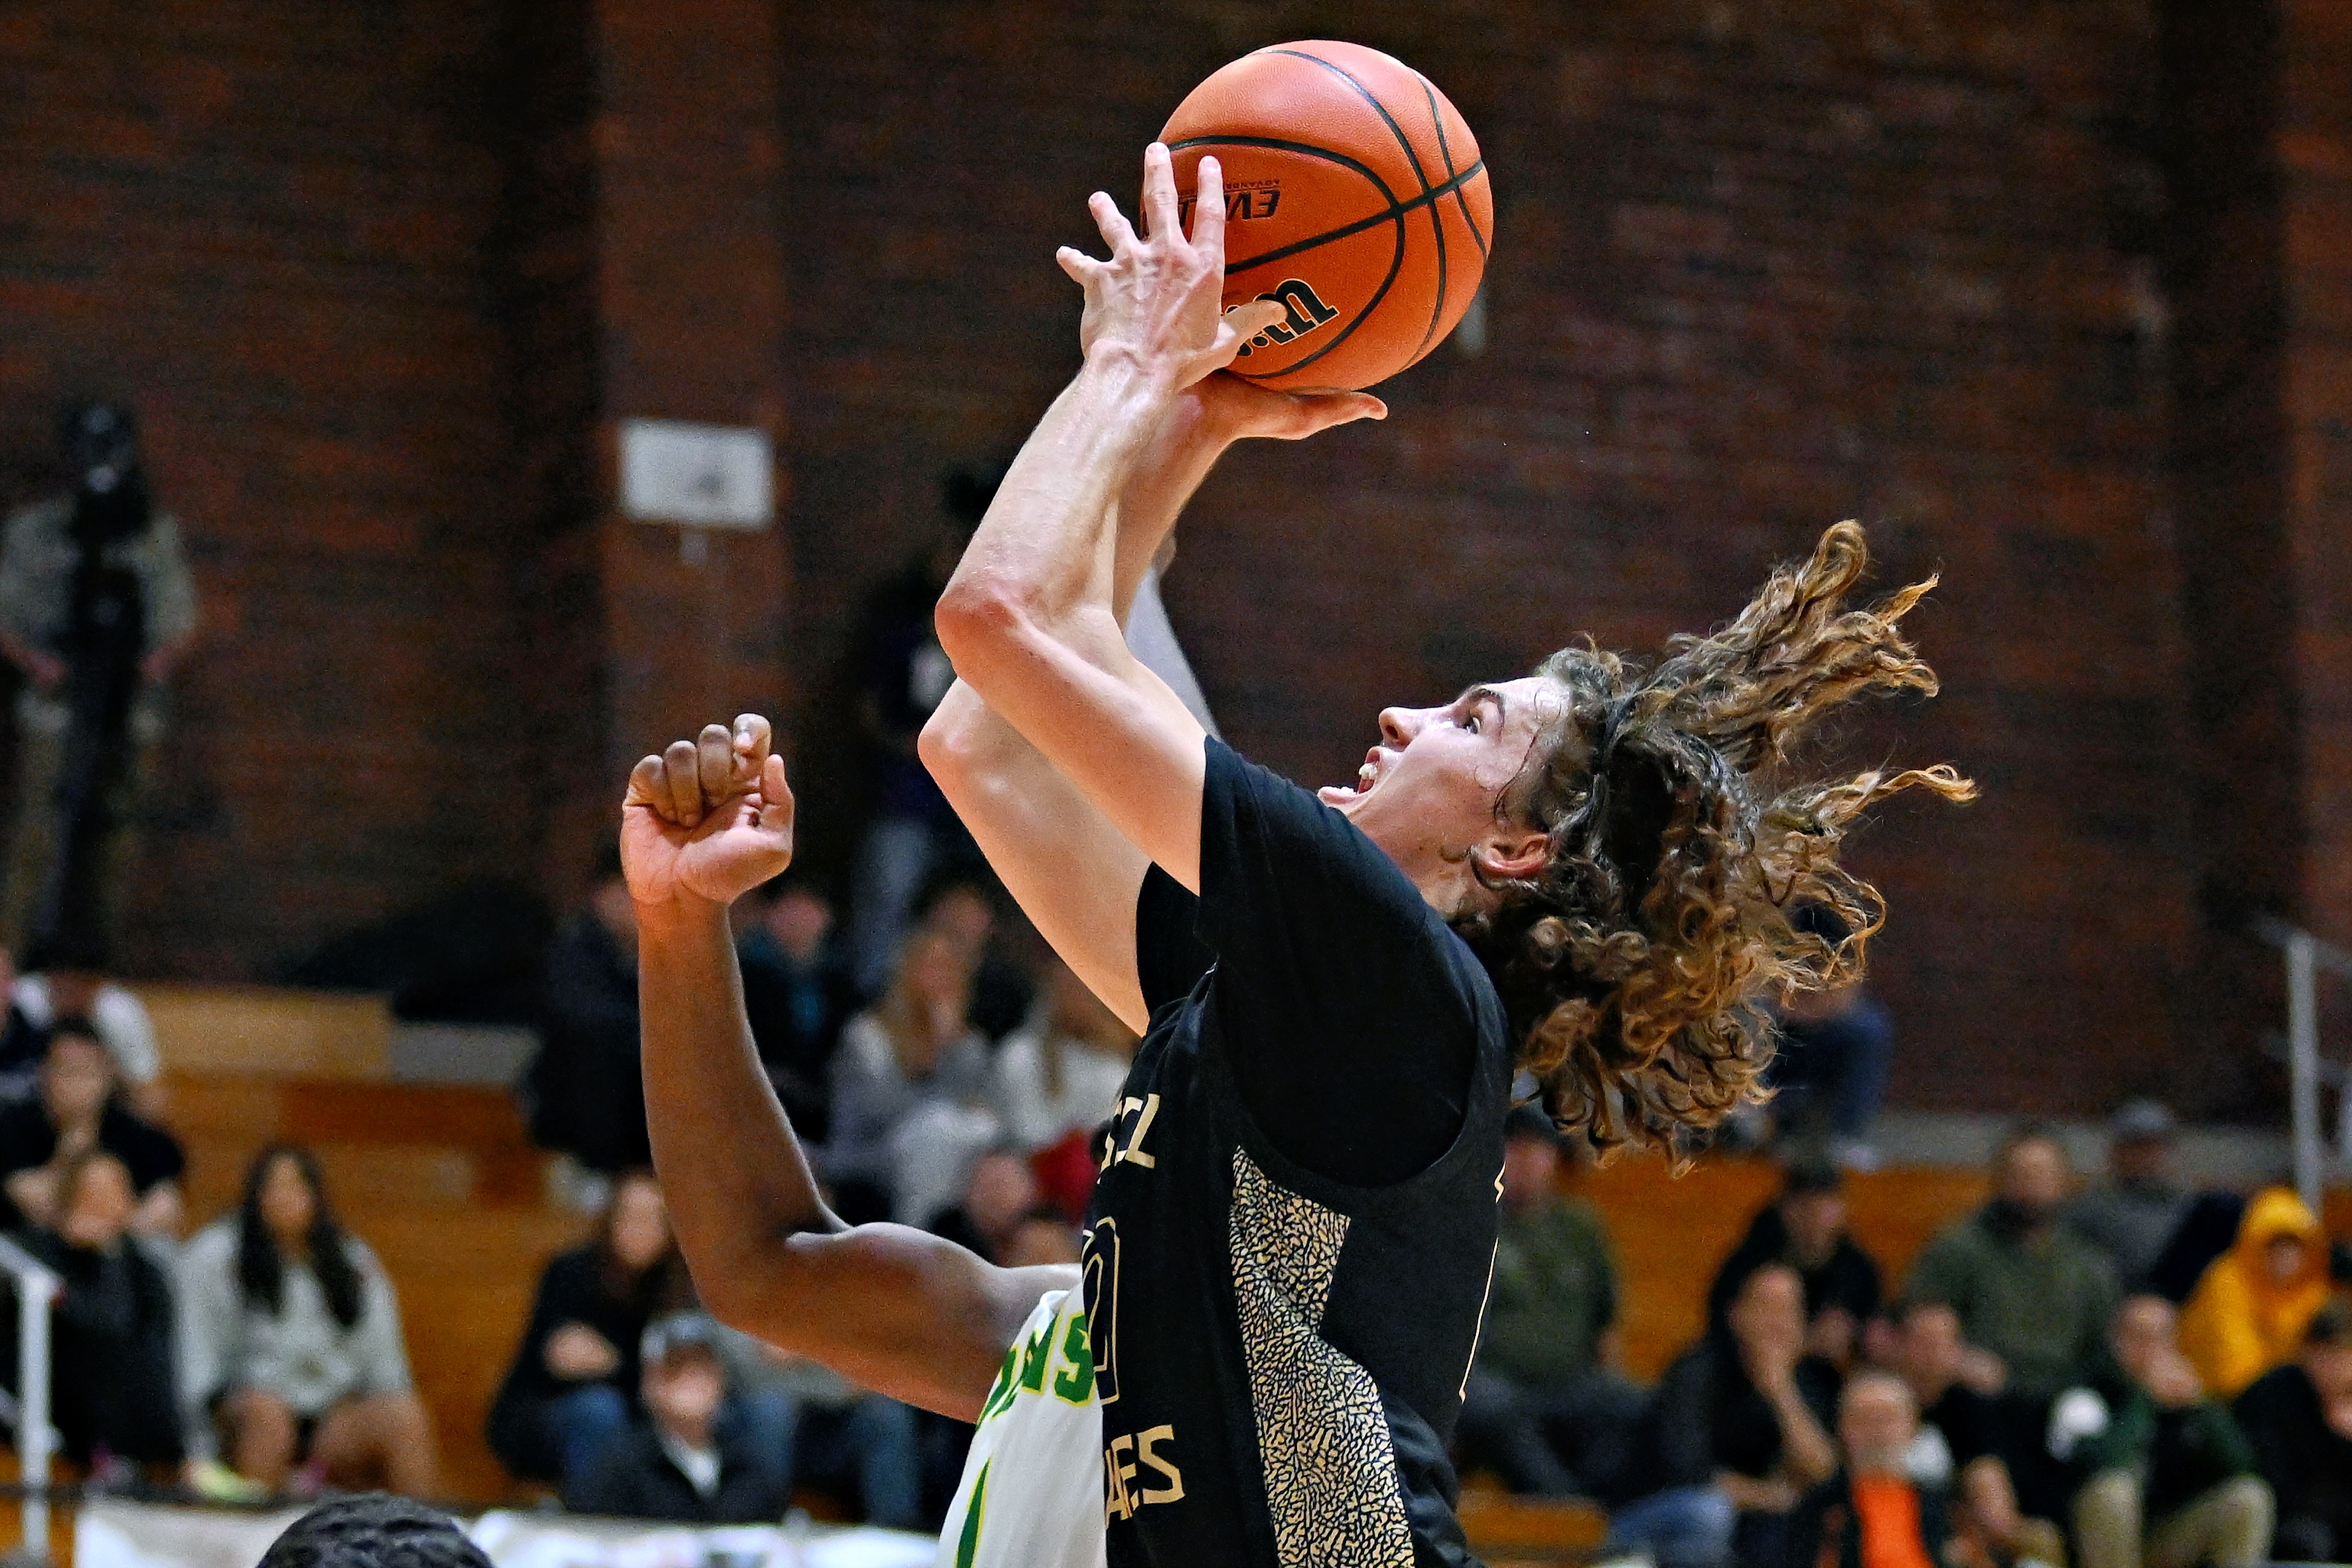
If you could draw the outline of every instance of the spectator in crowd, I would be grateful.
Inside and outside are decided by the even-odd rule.
[[[1828,1159],[1800,1159],[1789,1165],[1778,1201],[1759,1212],[1745,1237],[1722,1265],[1709,1294],[1710,1319],[1721,1317],[1738,1283],[1767,1261],[1783,1262],[1797,1270],[1805,1286],[1809,1352],[1846,1368],[1853,1361],[1862,1328],[1878,1313],[1884,1292],[1879,1267],[1849,1235],[1843,1171]]]
[[[865,1390],[821,1364],[785,1354],[736,1331],[721,1328],[715,1342],[737,1399],[736,1417],[759,1454],[769,1458],[781,1471],[785,1495],[804,1485],[841,1497],[869,1524],[917,1531],[937,1525],[923,1513],[919,1412],[908,1406]]]
[[[945,482],[942,513],[903,569],[878,585],[866,602],[852,644],[856,722],[869,749],[875,773],[875,810],[860,853],[850,914],[849,956],[860,993],[873,995],[886,985],[924,885],[965,835],[960,822],[916,753],[917,737],[956,678],[933,629],[933,610],[995,489],[994,478],[958,473]]]
[[[889,988],[877,1004],[847,1023],[835,1064],[832,1128],[823,1164],[846,1219],[896,1218],[918,1225],[954,1197],[974,1156],[999,1136],[995,1115],[982,1108],[989,1082],[986,1040],[968,1022],[971,973],[965,955],[951,937],[928,925],[910,935]]]
[[[983,866],[977,871],[947,875],[928,890],[919,905],[921,927],[945,935],[954,945],[971,976],[967,1017],[971,1026],[993,1046],[1032,1018],[1038,992],[1030,967],[1008,952],[1000,886]]]
[[[639,1059],[635,918],[614,845],[604,851],[586,905],[561,934],[548,959],[539,1024],[540,1048],[526,1071],[524,1092],[532,1134],[542,1146],[568,1155],[588,1171],[604,1177],[651,1164]]]
[[[2255,1452],[2260,1472],[2273,1490],[2276,1508],[2275,1560],[2341,1563],[2352,1557],[2352,1301],[2338,1297],[2311,1318],[2298,1359],[2268,1372],[2237,1398],[2233,1414]]]
[[[688,1295],[684,1268],[676,1251],[661,1188],[651,1171],[641,1169],[621,1175],[588,1242],[552,1258],[542,1271],[530,1319],[488,1416],[488,1441],[494,1454],[517,1478],[570,1488],[583,1484],[598,1458],[627,1424],[639,1385],[639,1343],[654,1318]]]
[[[29,954],[30,972],[13,979],[9,988],[11,1019],[20,1019],[37,1036],[44,1036],[65,1020],[73,1020],[96,1035],[114,1060],[118,1080],[131,1109],[148,1121],[161,1123],[164,1117],[161,1054],[150,1014],[133,992],[106,977],[101,956],[86,945],[56,939],[42,943]]]
[[[0,652],[26,678],[17,704],[16,819],[0,898],[0,941],[11,947],[58,933],[108,949],[117,936],[146,794],[165,722],[163,684],[193,642],[196,622],[196,591],[173,518],[155,507],[142,459],[136,417],[127,406],[91,402],[68,409],[59,429],[61,453],[74,478],[70,493],[31,504],[10,517],[0,538]]]
[[[1944,1568],[1954,1536],[1948,1490],[1941,1483],[1920,1479],[1906,1466],[1921,1428],[1912,1390],[1903,1379],[1887,1374],[1864,1370],[1846,1383],[1839,1402],[1837,1426],[1843,1461],[1837,1474],[1809,1491],[1791,1515],[1780,1560],[1790,1568]]]
[[[407,1500],[373,1493],[334,1498],[318,1505],[288,1525],[263,1555],[257,1568],[492,1568],[488,1558],[446,1514]]]
[[[722,1419],[729,1387],[718,1346],[719,1326],[698,1312],[679,1312],[658,1320],[646,1330],[640,1348],[642,1418],[630,1423],[580,1482],[565,1490],[564,1504],[573,1511],[614,1517],[704,1525],[773,1522],[782,1519],[790,1491],[778,1458],[752,1440],[744,1423]]]
[[[1840,1382],[1833,1365],[1806,1354],[1802,1284],[1794,1269],[1771,1262],[1739,1283],[1723,1322],[1670,1366],[1654,1391],[1633,1442],[1621,1490],[1652,1489],[1614,1511],[1608,1542],[1610,1551],[1647,1552],[1664,1568],[1708,1568],[1775,1560],[1780,1552],[1788,1515],[1804,1492],[1832,1476],[1838,1461],[1825,1426],[1833,1419]]]
[[[85,1024],[68,1019],[52,1033],[42,1061],[39,1096],[33,1101],[0,1108],[0,1192],[4,1190],[12,1223],[55,1224],[61,1211],[59,1198],[65,1169],[94,1150],[112,1155],[130,1176],[138,1198],[130,1227],[142,1237],[176,1239],[184,1214],[180,1183],[185,1163],[183,1150],[173,1135],[140,1119],[123,1104],[113,1059]]]
[[[932,1216],[928,1229],[962,1246],[991,1262],[1004,1265],[1014,1235],[1038,1205],[1039,1187],[1026,1157],[1009,1144],[989,1150],[973,1162],[961,1202]]]
[[[1025,1024],[1001,1043],[992,1071],[992,1100],[1008,1139],[1031,1156],[1049,1196],[1073,1215],[1083,1214],[1097,1170],[1085,1153],[1092,1131],[1112,1113],[1138,1043],[1135,1036],[1059,958],[1050,956],[1039,1003]]]
[[[2155,1268],[2190,1209],[2191,1197],[2172,1180],[2171,1168],[2176,1123],[2171,1111],[2153,1100],[2127,1102],[2109,1121],[2108,1170],[2105,1178],[2080,1195],[2068,1212],[2068,1224],[2108,1258],[2120,1289],[2135,1291],[2149,1289]]]
[[[831,940],[835,919],[832,904],[803,877],[788,871],[744,904],[752,920],[737,941],[746,1014],[761,1060],[798,1134],[813,1145],[822,1145],[829,1132],[831,1061],[845,1020],[856,1009],[856,992],[845,965]]]
[[[2046,1401],[2064,1388],[2084,1383],[2101,1366],[2116,1292],[2107,1262],[2061,1221],[2072,1174],[2063,1147],[2050,1131],[2029,1124],[2004,1138],[1992,1161],[1993,1197],[1976,1213],[1948,1228],[1932,1241],[1916,1264],[1906,1294],[1952,1307],[1975,1354],[1969,1381],[1988,1392],[2005,1390],[2022,1399]]]
[[[1003,1249],[1003,1267],[1016,1269],[1057,1265],[1077,1265],[1081,1260],[1082,1245],[1079,1232],[1062,1210],[1049,1204],[1031,1209],[1014,1228]]]
[[[1602,1493],[1616,1478],[1643,1402],[1639,1392],[1612,1367],[1619,1290],[1616,1262],[1601,1215],[1590,1203],[1559,1192],[1560,1137],[1549,1118],[1531,1104],[1518,1108],[1507,1118],[1498,1234],[1487,1312],[1456,1433],[1462,1463],[1492,1469],[1515,1492],[1552,1496]]]
[[[68,1161],[58,1173],[54,1219],[25,1236],[26,1248],[58,1274],[62,1288],[53,1302],[51,1417],[69,1458],[90,1468],[94,1480],[119,1480],[129,1464],[179,1464],[184,1455],[173,1370],[173,1305],[168,1279],[130,1236],[137,1202],[131,1176],[119,1158],[94,1147]]]
[[[40,1068],[47,1041],[48,1029],[32,1024],[23,1006],[13,995],[18,980],[14,956],[4,947],[0,947],[0,998],[6,1000],[5,1009],[0,1010],[0,1108],[34,1100],[39,1092]]]
[[[1861,982],[1832,990],[1795,994],[1775,1007],[1776,1059],[1769,1078],[1779,1095],[1773,1108],[1784,1132],[1793,1128],[1809,1135],[1826,1134],[1832,1155],[1840,1163],[1865,1169],[1874,1167],[1877,1156],[1869,1137],[1885,1092],[1895,1040],[1891,1015]],[[1851,936],[1841,918],[1822,905],[1808,904],[1796,912],[1792,925],[1835,946]]]
[[[2328,1242],[2319,1219],[2292,1189],[2273,1187],[2258,1194],[2249,1204],[2231,1249],[2210,1263],[2180,1312],[2179,1332],[2183,1348],[2206,1388],[2221,1398],[2233,1397],[2263,1374],[2293,1358],[2302,1344],[2307,1325],[2330,1296]]]
[[[2160,1568],[2250,1568],[2268,1557],[2273,1499],[2256,1471],[2254,1455],[2226,1406],[2209,1399],[2176,1340],[2177,1309],[2158,1296],[2128,1297],[2114,1316],[2113,1356],[2119,1376],[2106,1380],[2111,1417],[2104,1430],[2084,1438],[2084,1455],[2090,1477],[2075,1501],[2079,1568],[2139,1568],[2144,1562]]]
[[[199,1490],[234,1490],[234,1480],[215,1470],[224,1429],[235,1475],[271,1491],[283,1490],[301,1466],[303,1480],[352,1489],[376,1485],[411,1496],[433,1496],[438,1480],[431,1425],[413,1386],[394,1291],[371,1249],[341,1228],[329,1204],[316,1157],[299,1146],[277,1145],[264,1150],[250,1166],[240,1208],[197,1233],[182,1252],[177,1271],[179,1382],[186,1440]]]
[[[2055,1564],[2064,1561],[2063,1539],[2050,1521],[2024,1517],[2002,1443],[2007,1425],[1994,1401],[1962,1380],[1968,1354],[1957,1313],[1941,1302],[1905,1301],[1894,1309],[1889,1365],[1908,1387],[1919,1415],[1918,1431],[1908,1454],[1907,1471],[1921,1483],[1948,1489],[1953,1500],[1955,1527],[1998,1562],[2029,1560]]]

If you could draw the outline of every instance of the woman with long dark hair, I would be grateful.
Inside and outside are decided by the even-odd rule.
[[[263,1150],[250,1165],[240,1207],[201,1231],[185,1249],[179,1265],[181,1392],[190,1454],[199,1467],[221,1455],[247,1481],[273,1490],[284,1488],[299,1465],[310,1478],[348,1489],[376,1487],[414,1496],[431,1496],[437,1484],[431,1424],[413,1388],[394,1287],[371,1249],[342,1228],[329,1204],[319,1163],[309,1149],[281,1144]]]
[[[640,1382],[640,1342],[651,1319],[685,1302],[690,1292],[672,1238],[661,1187],[649,1170],[622,1173],[588,1242],[551,1258],[541,1275],[530,1318],[488,1416],[488,1440],[494,1454],[519,1478],[570,1488],[591,1470],[605,1445],[627,1426]]]

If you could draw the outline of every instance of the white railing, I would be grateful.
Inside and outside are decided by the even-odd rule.
[[[19,1304],[18,1387],[15,1422],[23,1495],[24,1552],[32,1560],[47,1561],[49,1537],[49,1485],[55,1441],[49,1409],[51,1369],[51,1311],[61,1282],[56,1274],[15,1242],[0,1235],[0,1269],[13,1278]]]
[[[2265,915],[2254,920],[2254,934],[2282,951],[2285,965],[2294,1180],[2302,1198],[2316,1211],[2320,1208],[2328,1160],[2321,1128],[2321,1089],[2324,1081],[2338,1091],[2337,1162],[2352,1168],[2352,1069],[2322,1059],[2319,1047],[2316,979],[2321,967],[2352,981],[2352,954],[2279,919]]]

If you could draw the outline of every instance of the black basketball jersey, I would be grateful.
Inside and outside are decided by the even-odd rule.
[[[1480,964],[1391,861],[1338,812],[1211,739],[1203,805],[1200,899],[1154,870],[1139,904],[1139,965],[1154,1018],[1126,1084],[1094,1198],[1084,1260],[1086,1299],[1103,1422],[1107,1549],[1110,1568],[1341,1563],[1361,1568],[1468,1564],[1444,1444],[1455,1423],[1491,1277],[1512,1055],[1501,1006]],[[1252,1052],[1280,1052],[1325,1083],[1317,1115],[1348,1119],[1375,1098],[1357,1078],[1392,1047],[1462,1063],[1459,1128],[1426,1167],[1384,1186],[1348,1186],[1294,1162],[1254,1113],[1235,1066]]]

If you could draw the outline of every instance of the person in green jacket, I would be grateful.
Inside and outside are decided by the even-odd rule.
[[[2004,1138],[1993,1159],[1991,1201],[1937,1236],[1915,1265],[1905,1293],[1908,1300],[1945,1304],[1956,1311],[1971,1351],[1966,1380],[1984,1394],[2007,1394],[2021,1401],[2042,1401],[2091,1380],[2104,1364],[2105,1333],[2117,1295],[2110,1267],[2101,1255],[2065,1226],[2062,1218],[2073,1181],[2065,1149],[2050,1130],[2028,1124]]]
[[[2256,1456],[2226,1406],[2208,1397],[2177,1341],[2177,1310],[2160,1296],[2130,1297],[2116,1313],[2111,1337],[2114,1368],[2105,1390],[2112,1415],[2104,1430],[2084,1438],[2081,1448],[2090,1477],[2074,1502],[2079,1568],[2252,1568],[2269,1555],[2273,1513],[2273,1493],[2256,1473]]]
[[[1549,1118],[1532,1105],[1519,1107],[1508,1119],[1496,1259],[1490,1297],[1456,1438],[1461,1467],[1491,1469],[1516,1493],[1555,1496],[1591,1494],[1606,1485],[1617,1468],[1626,1437],[1640,1414],[1643,1396],[1613,1365],[1618,1295],[1616,1260],[1598,1209],[1559,1191],[1560,1138]]]

